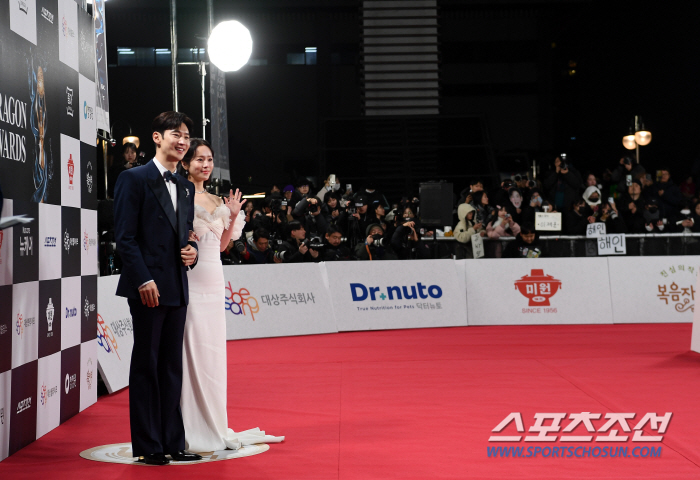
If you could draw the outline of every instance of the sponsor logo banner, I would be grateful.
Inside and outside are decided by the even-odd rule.
[[[38,335],[39,339],[39,358],[46,357],[60,351],[61,347],[62,329],[63,320],[64,316],[62,306],[61,283],[61,279],[39,281],[39,331]]]
[[[453,260],[435,260],[431,261],[355,262],[331,262],[326,265],[339,330],[361,330],[432,327],[466,325],[464,281],[457,276],[457,269]]]
[[[216,325],[217,333],[229,339],[267,337],[324,333],[337,331],[329,292],[323,280],[324,265],[319,264],[257,265],[230,267],[224,267],[226,325]],[[269,278],[278,278],[277,282],[270,282]]]
[[[108,85],[106,43],[106,32],[104,18],[105,0],[95,0],[93,6],[93,17],[95,41],[95,52],[97,65],[96,72],[96,118],[97,128],[108,131],[110,131]]]
[[[62,277],[81,275],[82,254],[81,252],[82,248],[81,209],[66,207],[62,207],[62,241],[61,245],[62,263]]]
[[[81,277],[81,309],[80,313],[81,321],[81,342],[87,342],[95,339],[97,324],[97,275],[93,276],[85,276]]]
[[[11,400],[11,381],[12,371],[8,371],[0,373],[0,462],[9,455],[10,425],[11,414],[10,410]]]
[[[81,205],[83,209],[97,210],[97,189],[100,178],[97,172],[96,151],[96,147],[82,142],[80,144],[81,168]],[[104,177],[102,177],[102,184],[104,187]]]
[[[80,412],[80,383],[79,378],[81,370],[81,346],[77,345],[61,352],[61,372],[60,395],[61,399],[60,406],[60,424]]]
[[[12,367],[12,357],[14,330],[15,325],[13,319],[15,315],[13,304],[13,285],[0,286],[0,304],[3,308],[0,308],[0,373],[10,370]]]
[[[34,281],[38,280],[39,270],[39,227],[38,216],[39,212],[37,203],[14,200],[13,205],[14,215],[26,214],[29,217],[35,219],[32,223],[17,225],[4,234],[11,233],[13,236],[13,279],[15,284],[23,282]]]
[[[61,134],[61,168],[62,172],[61,181],[61,202],[63,206],[77,207],[81,206],[81,186],[80,177],[81,179],[80,145],[79,141],[67,135]]]
[[[13,285],[12,314],[12,368],[14,369],[38,358],[38,332],[39,328],[38,321],[38,308],[37,299],[39,295],[38,282],[25,282],[27,283]]]
[[[131,354],[133,347],[133,325],[129,307],[125,298],[114,295],[118,283],[119,275],[101,277],[97,278],[98,292],[97,338],[96,343],[97,355],[100,373],[110,394],[129,385],[129,373]]]
[[[613,299],[614,323],[669,323],[692,322],[695,305],[698,272],[700,271],[700,260],[694,256],[655,256],[642,258],[636,257],[616,257],[608,258],[611,294]]]
[[[557,258],[553,259],[487,259],[469,263],[466,269],[466,284],[469,325],[503,324],[567,324],[612,323],[612,309],[606,258]]]
[[[61,220],[61,207],[56,205],[46,204],[39,204],[39,241],[36,246],[38,251],[39,259],[39,280],[47,280],[56,279],[61,277],[61,261],[62,257],[61,252],[62,241]]]
[[[66,349],[78,345],[81,341],[81,318],[82,314],[81,281],[81,277],[70,277],[61,279],[61,335],[61,349]]]
[[[57,19],[58,23],[59,57],[60,61],[67,65],[75,71],[79,71],[79,47],[78,24],[78,5],[72,0],[58,0],[58,12]]]
[[[98,271],[97,224],[97,210],[91,210],[81,209],[81,235],[80,239],[81,273],[83,276],[90,275],[97,275]],[[93,297],[93,304],[95,299]],[[94,334],[94,328],[92,333]]]
[[[80,128],[80,141],[89,145],[94,146],[96,142],[95,98],[95,82],[88,79],[81,74],[79,77],[79,100],[80,112],[79,116]]]
[[[80,396],[79,409],[82,411],[95,403],[97,399],[97,342],[94,338],[93,340],[80,344],[80,356],[81,360],[80,379]]]
[[[10,29],[28,41],[35,45],[37,44],[37,27],[36,0],[12,0],[9,2],[10,8]]]
[[[39,438],[58,426],[60,419],[60,400],[61,374],[61,354],[58,352],[50,356],[38,360],[38,371],[37,392],[36,397],[38,400],[37,413],[36,438]]]
[[[35,360],[11,370],[11,400],[6,410],[10,425],[10,434],[8,454],[11,455],[28,444],[34,441],[36,437],[37,405],[37,372],[38,362]]]

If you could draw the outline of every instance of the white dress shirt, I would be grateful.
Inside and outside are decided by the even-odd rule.
[[[175,212],[177,213],[177,185],[171,181],[167,181],[163,178],[171,198]],[[159,170],[161,177],[163,177],[163,174],[168,170],[157,160],[153,157],[153,162]]]

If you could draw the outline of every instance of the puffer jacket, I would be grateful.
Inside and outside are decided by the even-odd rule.
[[[471,212],[476,212],[475,208],[469,204],[464,203],[459,205],[458,210],[458,217],[459,221],[454,229],[454,236],[457,242],[466,244],[471,242],[471,236],[477,233],[474,227],[474,222],[466,219],[467,215]]]

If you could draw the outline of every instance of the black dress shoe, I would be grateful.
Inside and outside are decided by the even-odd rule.
[[[174,461],[194,461],[201,460],[202,456],[198,454],[190,452],[186,450],[182,450],[174,453],[170,453],[170,455]]]
[[[162,453],[157,453],[153,454],[148,454],[143,456],[143,458],[137,461],[142,462],[148,465],[166,465],[170,463],[170,460]]]

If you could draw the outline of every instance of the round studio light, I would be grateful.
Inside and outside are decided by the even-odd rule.
[[[648,145],[651,141],[652,140],[652,136],[651,132],[644,130],[640,130],[635,133],[635,140],[640,146],[644,146]]]
[[[637,144],[636,143],[634,134],[630,134],[632,135],[627,135],[623,137],[622,141],[623,145],[626,149],[633,150],[635,149]]]
[[[226,21],[220,23],[213,29],[209,38],[207,47],[210,60],[215,65],[224,72],[237,71],[247,63],[252,53],[252,38],[248,29],[237,21]]]
[[[122,143],[123,145],[127,143],[131,143],[135,144],[138,149],[140,145],[140,138],[136,136],[130,135],[124,137]]]

